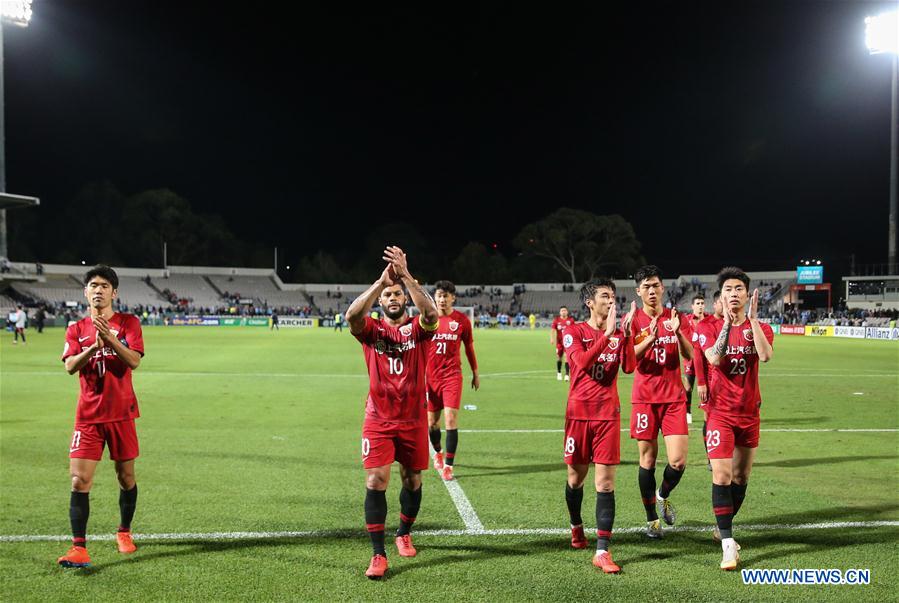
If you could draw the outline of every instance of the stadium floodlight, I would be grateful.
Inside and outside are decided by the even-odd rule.
[[[886,53],[899,54],[899,9],[876,16],[866,17],[865,22],[866,26],[865,35],[866,44],[871,54],[879,54]]]
[[[892,54],[892,100],[891,123],[890,188],[890,208],[888,226],[888,272],[895,275],[899,270],[897,263],[897,213],[899,213],[897,198],[899,186],[897,182],[899,170],[899,152],[897,152],[897,128],[899,128],[899,71],[899,10],[896,10],[865,18],[866,29],[865,36],[867,46],[871,54]]]
[[[32,0],[0,0],[0,16],[2,16],[3,21],[21,27],[27,27],[32,17]]]

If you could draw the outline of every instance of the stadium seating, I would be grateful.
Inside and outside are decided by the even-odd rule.
[[[167,277],[152,279],[152,283],[160,290],[170,289],[178,299],[188,299],[193,307],[214,308],[224,303],[219,294],[206,280],[203,276],[191,274],[171,274]]]
[[[76,277],[68,275],[47,275],[45,282],[14,282],[11,286],[18,293],[36,300],[56,304],[72,301],[81,303],[85,302],[83,286]]]

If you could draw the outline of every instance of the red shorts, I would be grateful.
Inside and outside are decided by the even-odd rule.
[[[116,461],[125,461],[139,457],[139,448],[135,422],[132,418],[131,420],[105,423],[76,423],[74,429],[70,447],[70,458],[77,458],[88,459],[97,461],[101,460],[104,446],[108,444],[110,459]]]
[[[367,469],[389,465],[396,461],[405,467],[414,470],[427,470],[429,462],[429,449],[428,424],[424,421],[415,423],[379,421],[366,419],[363,424],[362,437],[362,452],[363,466]]]
[[[566,464],[571,465],[583,465],[591,463],[607,465],[620,465],[620,420],[588,420],[566,419],[563,457]]]
[[[560,344],[556,344],[556,349],[557,357],[562,358],[563,358],[564,354],[564,347]]]
[[[660,404],[638,403],[632,403],[632,409],[630,427],[630,438],[641,440],[656,440],[660,429],[664,436],[689,434],[686,419],[686,402],[673,402]]]
[[[462,377],[460,374],[458,377],[427,384],[426,396],[427,398],[427,410],[430,412],[438,412],[445,407],[459,410],[460,406],[462,393]]]
[[[743,417],[726,415],[712,411],[708,413],[706,433],[706,442],[709,459],[732,459],[735,447],[757,448],[759,441],[760,421],[759,417]]]

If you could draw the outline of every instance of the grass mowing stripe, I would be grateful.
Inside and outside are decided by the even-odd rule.
[[[322,530],[318,531],[271,531],[237,532],[134,534],[133,538],[138,541],[219,540],[343,538],[361,538],[365,534],[361,531],[335,530]],[[899,527],[898,521],[865,521],[827,522],[796,524],[760,524],[738,525],[739,531],[812,530],[844,529],[851,528],[872,529],[882,527]],[[496,529],[481,529],[450,530],[446,529],[414,531],[416,536],[449,536],[570,535],[570,528]],[[71,535],[1,535],[0,539],[1,543],[32,542],[64,542],[71,539]],[[665,532],[680,532],[695,533],[710,532],[714,529],[710,526],[681,526],[670,528],[666,527]],[[646,529],[645,525],[635,527],[615,528],[614,533],[643,533]],[[110,533],[90,537],[90,541],[113,541],[116,537]]]

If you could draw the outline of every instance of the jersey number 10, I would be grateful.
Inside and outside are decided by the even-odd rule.
[[[403,373],[404,367],[403,363],[402,358],[397,358],[389,357],[387,358],[389,365],[389,374],[394,375],[399,375]]]

